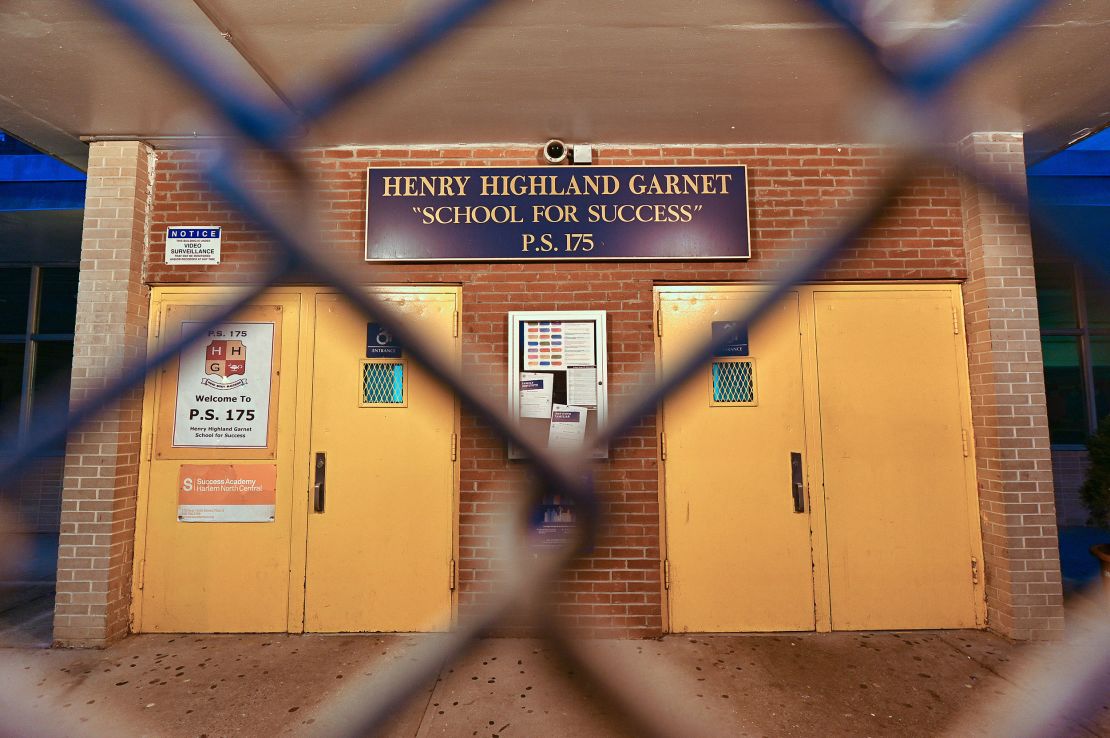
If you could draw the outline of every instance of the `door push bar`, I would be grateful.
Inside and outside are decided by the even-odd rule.
[[[790,456],[791,464],[791,475],[792,479],[791,488],[794,510],[795,513],[805,513],[805,498],[804,481],[802,463],[802,455],[798,452],[791,452]]]
[[[325,485],[326,475],[326,455],[322,452],[315,453],[313,496],[313,508],[315,513],[323,513],[325,508],[325,499],[326,489]]]

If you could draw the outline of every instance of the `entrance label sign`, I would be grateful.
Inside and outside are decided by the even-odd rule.
[[[402,348],[387,328],[380,323],[367,323],[366,358],[402,358]]]
[[[179,476],[178,499],[178,522],[273,522],[275,518],[277,466],[273,464],[241,464],[189,465],[182,465]]]
[[[366,230],[366,257],[367,261],[630,260],[713,260],[746,259],[751,257],[746,169],[742,166],[673,166],[581,167],[499,167],[373,168],[369,170]]]
[[[167,230],[165,253],[165,264],[219,264],[221,259],[222,226],[171,226]]]
[[[711,325],[712,339],[715,343],[727,337],[728,343],[714,352],[714,357],[749,356],[750,349],[749,344],[748,331],[741,324],[729,321],[713,321]]]
[[[209,330],[205,338],[183,351],[180,358],[173,438],[173,447],[262,448],[267,447],[274,344],[274,323],[238,322],[221,324]],[[184,321],[182,331],[188,331],[196,322]]]

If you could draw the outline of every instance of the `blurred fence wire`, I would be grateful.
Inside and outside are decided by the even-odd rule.
[[[121,373],[91,399],[3,455],[0,478],[16,478],[73,430],[143,383],[145,377],[291,273],[338,289],[355,308],[387,325],[415,359],[435,373],[471,411],[527,453],[540,482],[520,492],[519,520],[545,495],[556,491],[579,509],[577,538],[560,550],[538,557],[521,549],[505,554],[510,574],[484,609],[464,617],[452,633],[428,639],[418,657],[357,685],[331,707],[346,736],[370,734],[431,680],[445,661],[456,659],[513,611],[527,604],[538,629],[585,678],[591,693],[612,703],[640,734],[680,736],[708,734],[691,713],[609,652],[604,657],[575,639],[545,600],[564,568],[593,541],[603,523],[592,484],[590,449],[575,457],[557,456],[520,432],[508,414],[384,300],[369,293],[332,260],[317,228],[313,185],[297,149],[301,133],[357,95],[365,94],[494,4],[493,0],[464,0],[435,7],[391,39],[349,60],[342,72],[308,85],[285,106],[262,100],[236,85],[234,78],[186,29],[174,23],[153,0],[90,0],[203,96],[219,121],[233,132],[204,166],[208,184],[276,246],[272,271],[175,339]],[[875,91],[876,107],[894,115],[861,135],[893,144],[898,154],[876,194],[823,240],[778,275],[770,288],[731,319],[746,325],[754,322],[791,288],[813,279],[882,216],[922,167],[941,163],[1016,210],[1029,213],[1035,228],[1070,246],[1027,201],[1023,186],[1007,174],[961,157],[952,145],[961,120],[959,107],[946,95],[962,76],[1048,4],[1042,0],[1002,0],[984,3],[937,40],[887,46],[861,0],[806,0],[833,21],[883,77],[883,88]],[[1044,703],[1009,710],[1004,735],[1049,735],[1059,717],[1079,718],[1096,707],[1110,675],[1110,627],[1104,617],[1093,619],[1079,641],[1058,657],[1052,652],[1030,665],[1053,677]],[[729,339],[704,343],[613,416],[594,441],[599,448],[622,436],[711,358]],[[285,198],[255,189],[242,170],[247,157],[261,152],[278,163],[287,188]],[[32,715],[14,682],[1,702],[0,733],[19,735],[20,716]],[[1092,264],[1108,266],[1110,255],[1072,246],[1072,253]],[[51,734],[48,716],[40,714],[36,733]],[[1067,669],[1053,669],[1053,659],[1067,659]]]

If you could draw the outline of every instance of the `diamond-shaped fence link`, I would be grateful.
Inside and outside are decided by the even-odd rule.
[[[15,478],[65,435],[143,383],[145,376],[172,360],[209,330],[291,275],[336,288],[356,309],[385,325],[413,358],[451,389],[464,405],[527,455],[540,483],[521,490],[519,517],[523,519],[545,494],[557,493],[579,509],[577,538],[558,550],[539,555],[509,554],[506,580],[486,607],[463,618],[451,633],[427,640],[417,657],[364,681],[331,708],[343,735],[369,734],[434,677],[442,663],[459,657],[514,610],[528,603],[537,628],[582,675],[575,685],[613,703],[644,735],[704,735],[693,714],[612,654],[602,654],[576,640],[546,600],[560,574],[597,535],[601,523],[590,471],[592,448],[575,457],[557,456],[518,430],[505,411],[384,300],[370,294],[331,260],[316,227],[313,186],[297,151],[298,134],[354,97],[367,92],[494,3],[490,0],[466,0],[437,7],[386,42],[349,61],[340,74],[308,86],[285,107],[263,102],[228,80],[236,79],[151,0],[93,0],[92,4],[113,18],[203,96],[232,134],[206,166],[207,183],[276,246],[272,272],[125,372],[65,418],[5,453],[0,478]],[[789,265],[730,321],[748,327],[796,285],[814,279],[883,215],[923,166],[943,164],[1021,212],[1029,208],[1021,187],[1015,187],[1006,174],[960,158],[950,145],[962,111],[945,93],[989,52],[1047,5],[1043,0],[1003,0],[981,4],[974,13],[935,42],[891,50],[873,32],[862,3],[845,0],[808,0],[837,23],[886,81],[876,92],[876,108],[886,111],[899,153],[877,193],[817,246],[799,248],[800,258]],[[1054,718],[1090,711],[1110,675],[1110,629],[1103,619],[1093,621],[1082,644],[1068,652],[1069,669],[1050,671],[1052,654],[1030,665],[1034,676],[1052,673],[1042,705],[992,703],[984,707],[1007,717],[1007,735],[1047,735]],[[707,364],[732,338],[700,344],[612,417],[594,439],[595,448],[605,447],[634,426],[669,394]],[[16,735],[33,723],[37,734],[51,734],[48,715],[36,715],[17,675],[9,675],[1,702],[0,733]],[[745,362],[713,363],[713,390],[723,401],[744,402],[754,397],[752,364]],[[364,364],[362,389],[367,402],[396,402],[404,370],[399,364]],[[291,198],[255,191],[242,169],[249,155],[261,152],[278,162]],[[1103,267],[1110,263],[1110,256],[1074,249],[1075,254]],[[1031,212],[1035,227],[1050,233],[1053,225]],[[126,726],[115,726],[112,734],[128,733]],[[883,131],[867,132],[889,140]]]

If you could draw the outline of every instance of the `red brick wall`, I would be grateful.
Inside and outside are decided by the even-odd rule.
[[[652,286],[660,282],[747,281],[768,279],[806,243],[819,238],[874,189],[882,177],[883,151],[869,146],[765,146],[724,147],[603,147],[594,153],[596,164],[747,164],[749,175],[753,258],[748,263],[520,263],[369,265],[362,260],[367,166],[537,165],[538,146],[503,149],[336,149],[309,154],[328,211],[324,226],[329,245],[355,275],[370,283],[462,283],[464,362],[470,375],[487,379],[498,396],[504,396],[506,313],[511,310],[601,309],[609,311],[610,391],[613,404],[636,390],[653,363]],[[660,631],[659,522],[655,419],[651,416],[617,444],[596,477],[608,526],[597,548],[562,582],[563,608],[584,630],[605,635],[654,635]],[[263,239],[246,228],[202,187],[197,171],[201,157],[193,151],[159,151],[157,157],[147,279],[154,284],[246,280],[259,272],[271,253]],[[920,178],[869,236],[823,276],[836,280],[962,279],[966,276],[959,183],[952,174],[937,170]],[[460,595],[463,606],[479,601],[491,587],[496,518],[513,493],[514,468],[506,459],[505,445],[465,413],[461,443]],[[167,225],[223,225],[223,264],[210,267],[169,267],[162,262]]]

